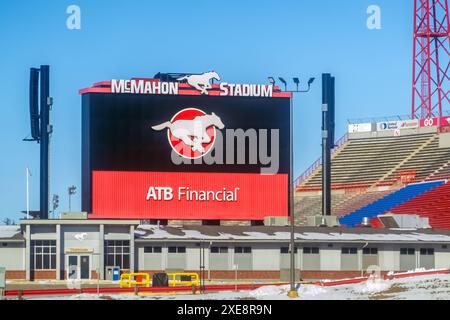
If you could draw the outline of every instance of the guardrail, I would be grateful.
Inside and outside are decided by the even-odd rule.
[[[386,274],[381,278],[384,280],[391,280],[405,278],[420,276],[433,275],[448,274],[450,273],[450,269],[441,269],[439,270],[428,270],[413,272]],[[368,280],[372,277],[368,276],[361,277],[346,279],[337,280],[329,281],[320,281],[312,283],[313,284],[323,286],[337,286],[342,285],[355,284],[363,282]]]
[[[319,167],[322,165],[322,157],[318,159],[308,168],[294,181],[294,187],[297,187],[314,173],[317,169]],[[348,141],[349,136],[347,131],[340,139],[336,141],[335,146],[332,151],[332,155],[333,154],[344,144]]]
[[[125,273],[120,276],[120,288],[125,287],[132,288],[130,287],[140,285],[144,285],[147,287],[151,286],[150,285],[150,274],[146,273]]]
[[[412,120],[413,119],[411,115],[393,115],[395,116],[377,117],[371,117],[361,118],[349,119],[347,120],[348,124],[370,123],[384,122],[393,121]]]
[[[199,275],[196,273],[167,273],[167,274],[169,278],[169,286],[199,286],[200,282],[199,279]]]

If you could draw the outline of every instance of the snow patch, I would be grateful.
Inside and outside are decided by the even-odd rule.
[[[5,238],[3,239],[11,238],[20,233],[20,227],[18,226],[12,226],[0,225],[0,238]]]
[[[358,292],[366,294],[372,294],[381,292],[389,289],[390,288],[392,283],[378,279],[374,279],[376,280],[369,280],[355,286],[355,292]]]

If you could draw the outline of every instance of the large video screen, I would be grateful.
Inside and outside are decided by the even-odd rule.
[[[99,218],[168,219],[201,219],[263,220],[266,216],[288,216],[289,147],[289,115],[290,99],[281,97],[243,97],[194,95],[152,95],[113,93],[85,93],[82,97],[82,168],[83,172],[82,209]]]

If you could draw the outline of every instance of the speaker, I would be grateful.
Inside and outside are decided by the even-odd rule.
[[[30,76],[29,99],[30,117],[31,131],[31,135],[34,140],[40,140],[40,133],[39,110],[39,69],[31,68],[30,71]]]

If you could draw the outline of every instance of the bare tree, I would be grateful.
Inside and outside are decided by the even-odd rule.
[[[8,226],[12,225],[16,225],[16,222],[13,220],[9,218],[6,218],[2,220],[2,222],[4,225],[8,225]]]

